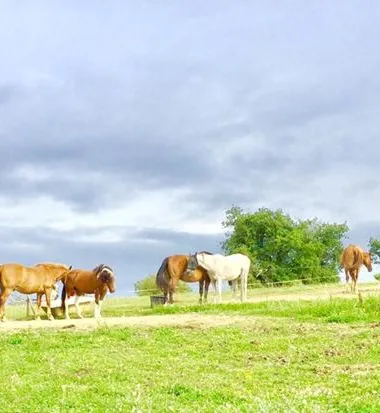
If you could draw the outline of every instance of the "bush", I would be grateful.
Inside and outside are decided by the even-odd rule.
[[[158,295],[162,293],[158,288],[156,284],[156,274],[151,274],[143,279],[138,281],[134,284],[134,288],[137,295],[142,296]],[[179,281],[178,286],[177,284],[176,292],[191,292],[190,286],[186,283]]]
[[[376,273],[378,274],[374,274],[374,278],[378,281],[380,281],[380,273]]]

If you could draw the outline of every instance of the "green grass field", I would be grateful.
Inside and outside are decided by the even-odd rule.
[[[279,294],[289,294],[289,288],[276,292],[277,299],[243,304],[196,305],[196,295],[180,296],[181,304],[171,307],[150,308],[148,297],[107,300],[104,306],[104,316],[142,316],[157,314],[163,317],[177,317],[191,313],[200,319],[206,316],[225,314],[231,316],[231,325],[209,327],[189,325],[166,327],[101,328],[87,331],[59,330],[38,330],[6,333],[0,329],[1,365],[0,386],[0,411],[9,412],[280,412],[367,412],[380,411],[380,299],[378,295],[365,296],[361,302],[354,296],[323,299],[287,301],[278,299]],[[16,318],[22,318],[25,308],[14,309]]]

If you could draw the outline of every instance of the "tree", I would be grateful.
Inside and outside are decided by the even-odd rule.
[[[254,213],[245,212],[234,206],[226,211],[226,218],[222,224],[226,231],[226,238],[222,245],[223,251],[227,254],[242,252],[247,254],[253,262],[253,268],[250,281],[255,278],[262,282],[282,282],[295,279],[301,279],[305,283],[311,282],[336,281],[339,268],[339,258],[343,248],[342,239],[348,231],[347,224],[330,224],[319,222],[316,218],[308,220],[295,220],[281,210],[273,210],[262,208]]]
[[[156,284],[156,274],[152,274],[138,281],[134,285],[135,293],[140,296],[160,294],[162,292],[158,288]],[[191,292],[191,289],[189,285],[179,280],[176,291],[179,292]]]
[[[371,237],[368,244],[369,250],[372,256],[373,262],[377,264],[380,263],[380,240],[376,239]]]

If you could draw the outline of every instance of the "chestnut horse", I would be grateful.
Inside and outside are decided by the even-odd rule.
[[[44,293],[46,296],[47,314],[49,321],[54,319],[51,313],[51,293],[54,286],[57,281],[61,280],[71,267],[62,264],[54,263],[46,263],[38,264],[33,267],[27,267],[20,264],[11,264],[4,264],[0,266],[0,321],[4,321],[5,304],[10,294],[14,291],[24,294],[28,294],[37,293],[37,297],[41,298]],[[35,319],[40,319],[39,314],[41,303],[40,299]]]
[[[360,247],[356,245],[350,244],[344,250],[341,256],[340,263],[343,268],[345,272],[347,291],[348,289],[348,284],[350,276],[352,281],[351,284],[351,291],[355,292],[357,284],[360,268],[363,264],[370,273],[372,270],[372,261],[370,253],[363,251]]]
[[[116,289],[115,285],[116,285],[114,273],[110,266],[102,264],[90,271],[86,270],[74,269],[67,273],[62,281],[63,285],[63,289],[61,294],[62,302],[62,310],[64,311],[66,319],[70,319],[68,305],[68,299],[76,294],[75,303],[76,310],[78,317],[83,318],[79,304],[79,297],[85,294],[95,294],[95,299],[94,318],[101,318],[101,305],[104,298],[108,291],[114,293]]]
[[[164,303],[174,304],[173,293],[175,292],[178,281],[181,280],[190,283],[195,282],[199,282],[199,303],[202,304],[202,297],[204,294],[203,302],[207,303],[207,298],[210,281],[210,279],[206,270],[199,266],[190,272],[185,271],[187,270],[189,255],[172,255],[164,259],[156,275],[156,284],[160,290],[164,293]],[[205,254],[213,255],[211,253],[204,251]]]

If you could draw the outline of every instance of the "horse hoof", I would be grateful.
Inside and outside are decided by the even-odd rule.
[[[41,320],[41,317],[40,316],[36,316],[35,319],[36,320]]]

